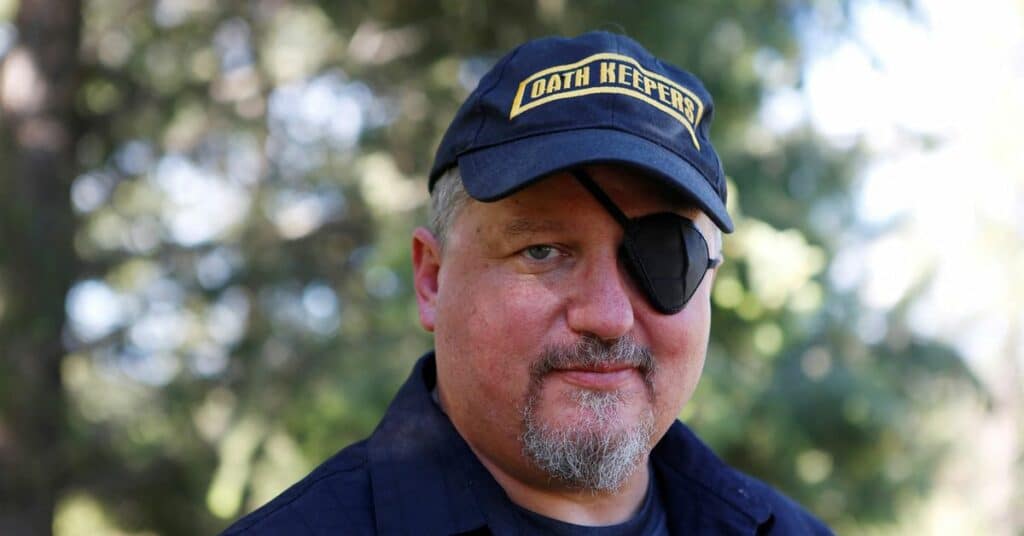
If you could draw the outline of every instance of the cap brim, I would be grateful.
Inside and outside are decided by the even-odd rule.
[[[550,174],[579,165],[607,163],[619,163],[640,169],[691,199],[723,232],[733,232],[734,226],[723,202],[704,176],[679,155],[653,142],[622,131],[607,129],[578,129],[534,136],[458,155],[458,166],[467,192],[475,199],[482,201],[496,201]]]

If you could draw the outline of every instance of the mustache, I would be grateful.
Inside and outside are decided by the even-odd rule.
[[[626,336],[610,341],[603,341],[591,335],[583,335],[575,344],[563,346],[548,346],[531,368],[531,375],[536,382],[552,371],[561,369],[594,367],[600,365],[618,365],[638,368],[648,385],[656,370],[656,363],[650,349],[636,341],[632,336]]]

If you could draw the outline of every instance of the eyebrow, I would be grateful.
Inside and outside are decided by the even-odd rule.
[[[525,235],[563,230],[565,227],[563,223],[553,220],[540,220],[524,218],[518,218],[505,224],[503,230],[505,236],[514,237]]]

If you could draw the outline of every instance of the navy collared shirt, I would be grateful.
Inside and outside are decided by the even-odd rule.
[[[529,534],[530,529],[506,495],[433,401],[430,393],[435,383],[434,355],[430,352],[418,361],[411,375],[399,391],[376,430],[369,438],[345,448],[276,498],[226,529],[224,535],[311,534],[451,535],[471,533],[505,535]],[[660,484],[669,530],[673,534],[831,534],[828,528],[798,505],[761,482],[724,465],[683,423],[676,421],[651,453],[651,462]]]

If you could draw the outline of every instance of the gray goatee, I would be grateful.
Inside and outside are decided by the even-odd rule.
[[[552,478],[573,489],[597,492],[617,491],[626,480],[645,460],[654,430],[654,413],[649,407],[636,422],[623,425],[617,410],[628,399],[621,392],[573,390],[573,398],[581,410],[579,419],[567,426],[552,426],[541,421],[536,414],[544,376],[553,370],[609,364],[637,367],[643,376],[649,402],[654,403],[653,378],[655,365],[651,352],[631,338],[621,338],[609,344],[590,336],[581,338],[574,347],[549,347],[531,369],[531,382],[523,412],[523,447],[525,455]]]

